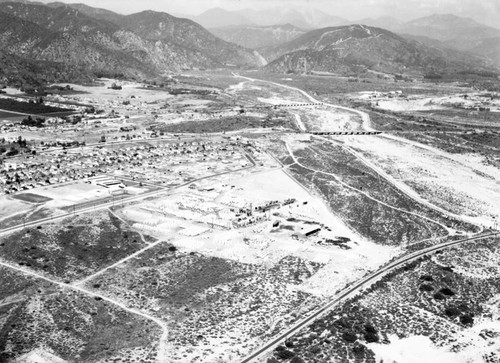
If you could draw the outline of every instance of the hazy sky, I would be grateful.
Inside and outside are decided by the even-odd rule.
[[[436,13],[452,13],[460,16],[471,17],[481,22],[500,28],[500,0],[138,0],[59,0],[67,3],[80,2],[91,6],[104,8],[126,14],[149,9],[177,14],[181,13],[197,15],[210,8],[219,7],[229,10],[238,10],[247,8],[262,9],[274,7],[301,6],[313,7],[330,14],[340,16],[352,20],[356,20],[366,17],[393,16],[405,20]],[[41,0],[46,3],[55,0]]]

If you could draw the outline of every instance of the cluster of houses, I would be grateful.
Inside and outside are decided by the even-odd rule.
[[[211,142],[200,141],[169,143],[162,143],[157,145],[131,144],[116,148],[99,146],[49,152],[22,158],[11,159],[0,166],[0,194],[10,194],[42,186],[89,178],[98,174],[109,173],[117,169],[122,169],[128,165],[149,167],[158,165],[182,163],[189,156],[197,155],[202,158],[221,153],[235,153],[236,144],[224,140],[219,142],[215,141]]]
[[[13,194],[18,192],[48,185],[62,183],[74,180],[78,180],[91,177],[103,171],[103,169],[97,168],[91,170],[87,169],[71,168],[65,166],[61,167],[62,164],[29,162],[20,163],[6,162],[0,170],[0,195],[5,194]]]

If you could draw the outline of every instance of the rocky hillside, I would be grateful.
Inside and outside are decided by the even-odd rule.
[[[69,6],[47,6],[39,4],[8,3],[2,3],[0,10],[0,48],[7,54],[12,54],[30,61],[59,63],[67,67],[73,67],[99,75],[135,77],[142,78],[191,67],[206,68],[215,68],[230,64],[242,67],[256,67],[262,65],[262,59],[255,52],[219,39],[197,24],[189,20],[176,18],[165,13],[145,12],[128,16],[112,16],[111,12],[91,11],[92,8],[86,7],[82,11]]]
[[[302,71],[306,59],[308,70],[349,73],[357,73],[370,70],[388,73],[439,73],[454,72],[471,68],[489,68],[488,64],[484,59],[463,53],[430,47],[416,41],[407,40],[389,31],[377,28],[360,25],[352,25],[314,30],[278,47],[263,48],[262,53],[270,63],[267,67],[270,70],[283,72],[292,71]]]
[[[290,24],[285,25],[263,26],[254,26],[250,25],[242,26],[230,26],[226,27],[209,29],[216,36],[229,42],[237,44],[247,48],[256,49],[264,47],[275,46],[285,43],[294,39],[307,32]]]
[[[221,40],[196,23],[187,19],[182,19],[176,18],[166,13],[150,11],[146,11],[139,13],[130,15],[123,18],[120,24],[123,28],[131,31],[139,36],[143,39],[154,42],[175,45],[181,45],[207,57],[206,63],[210,63],[214,66],[222,64],[229,64],[241,67],[250,66],[262,66],[264,63],[257,53],[231,43]],[[202,62],[197,65],[203,67]]]
[[[45,61],[35,61],[20,57],[0,49],[0,85],[12,85],[19,88],[24,85],[37,86],[48,83],[61,82],[74,82],[76,81],[84,83],[89,82],[95,77],[84,69],[62,63]]]
[[[110,22],[117,24],[121,21],[124,15],[116,13],[112,11],[105,9],[100,8],[96,8],[80,3],[68,4],[60,2],[52,2],[52,3],[45,4],[50,7],[55,8],[63,6],[69,6],[90,17],[95,19],[102,20]]]
[[[468,50],[476,54],[481,54],[491,59],[496,65],[500,66],[500,37],[496,37],[492,38],[488,38],[482,39],[477,42],[474,47]]]

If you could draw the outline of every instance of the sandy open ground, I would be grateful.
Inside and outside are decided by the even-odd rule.
[[[381,246],[366,240],[349,229],[343,222],[330,212],[321,199],[312,196],[281,170],[275,170],[252,175],[221,185],[216,185],[214,190],[204,194],[200,192],[180,192],[171,196],[124,209],[123,215],[133,221],[135,227],[158,238],[165,239],[184,250],[200,252],[205,255],[223,258],[245,263],[262,264],[270,267],[286,256],[293,256],[325,265],[321,270],[297,288],[318,295],[331,295],[347,283],[363,276],[367,271],[375,268],[390,259],[398,250],[394,248]],[[269,213],[269,219],[254,225],[237,229],[231,228],[229,221],[230,208],[261,205],[266,202],[274,200],[285,200],[289,198],[295,198],[297,202],[287,206],[283,206]],[[348,244],[349,249],[343,249],[336,246],[326,246],[316,243],[321,238],[334,238],[345,237],[351,240]],[[317,237],[292,239],[292,232],[303,233],[307,230],[322,225],[330,229],[323,228]],[[277,220],[288,227],[282,230],[273,229],[272,222]]]

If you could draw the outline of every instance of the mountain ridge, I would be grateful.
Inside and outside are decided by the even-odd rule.
[[[226,27],[209,29],[213,34],[222,39],[250,49],[257,49],[270,46],[276,46],[291,40],[305,33],[307,31],[290,24],[285,24],[283,25],[261,26],[252,25],[238,26],[230,26]]]
[[[430,47],[416,41],[408,40],[399,35],[384,29],[357,24],[346,26],[325,28],[311,31],[291,41],[276,47],[265,48],[260,51],[268,61],[267,69],[280,72],[303,72],[306,61],[308,70],[349,73],[356,73],[372,70],[391,74],[402,73],[417,73],[421,75],[432,72],[440,73],[447,71],[462,71],[474,66],[479,68],[483,67],[488,69],[493,67],[483,59],[460,52]]]
[[[211,8],[199,15],[189,18],[208,29],[211,28],[228,26],[243,25],[253,25],[254,23],[245,16],[237,12],[233,12],[220,8]]]

